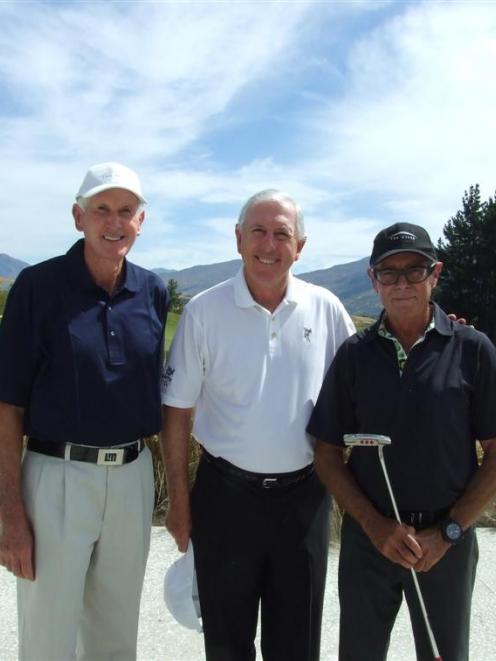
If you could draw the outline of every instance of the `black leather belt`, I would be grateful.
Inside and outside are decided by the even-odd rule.
[[[441,510],[427,511],[399,511],[401,521],[416,528],[418,530],[427,528],[441,521],[446,515],[450,508],[446,508]],[[382,512],[382,513],[389,518],[396,518],[393,510],[387,510]]]
[[[29,438],[27,442],[27,449],[39,453],[67,460],[80,461],[92,463],[108,467],[118,466],[132,462],[136,459],[145,446],[145,442],[142,438],[132,443],[117,447],[114,446],[101,448],[68,443],[54,443],[40,440],[33,438]]]
[[[292,486],[305,479],[314,472],[314,466],[311,464],[299,470],[286,473],[277,473],[271,474],[251,472],[240,468],[220,457],[214,457],[202,447],[202,457],[206,462],[215,466],[221,472],[232,477],[248,483],[256,487],[264,489],[282,488]]]

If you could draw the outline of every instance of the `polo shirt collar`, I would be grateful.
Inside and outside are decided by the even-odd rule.
[[[260,304],[256,302],[251,293],[246,282],[243,264],[233,280],[234,294],[235,305],[242,308],[255,307],[260,307]],[[280,304],[298,304],[303,299],[303,293],[299,281],[289,272],[288,283],[287,290]]]
[[[66,256],[67,262],[73,280],[82,290],[89,290],[100,289],[93,279],[86,265],[84,258],[84,239],[80,239],[67,251]],[[124,259],[124,278],[121,284],[116,291],[116,293],[126,290],[132,293],[137,292],[143,284],[138,267]]]
[[[119,288],[119,291],[125,289],[132,293],[139,291],[143,284],[143,279],[140,272],[139,268],[126,259],[124,261],[124,266],[125,272],[124,279]]]
[[[447,316],[437,303],[431,302],[433,309],[433,316],[434,328],[440,335],[451,336],[454,334],[453,327],[453,323]],[[377,321],[371,326],[367,330],[364,340],[367,341],[373,341],[377,336],[385,315],[385,310],[383,309]]]
[[[453,323],[448,317],[444,311],[440,308],[438,304],[434,303],[433,304],[434,309],[433,318],[436,330],[440,335],[451,336],[454,334],[454,330]]]

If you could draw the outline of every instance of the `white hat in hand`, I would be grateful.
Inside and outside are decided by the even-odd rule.
[[[190,539],[186,553],[173,563],[167,570],[164,579],[164,600],[169,611],[179,624],[189,629],[202,632],[201,616],[194,560],[193,546]]]

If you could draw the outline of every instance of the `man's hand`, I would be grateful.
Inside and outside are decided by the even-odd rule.
[[[193,409],[182,409],[163,405],[162,410],[163,419],[161,437],[162,453],[166,477],[169,503],[165,521],[166,528],[174,538],[180,551],[186,552],[191,532],[191,518],[188,476],[188,457],[193,413]]]
[[[180,552],[186,552],[191,533],[191,516],[189,503],[185,503],[180,505],[169,505],[165,519],[165,526],[169,532],[174,538]]]
[[[21,514],[16,517],[9,517],[10,520],[4,521],[1,527],[0,542],[0,564],[5,566],[7,570],[11,572],[17,577],[30,580],[34,580],[35,576],[34,565],[34,540],[31,525],[24,514]]]
[[[399,524],[394,520],[382,516],[376,519],[373,527],[368,530],[369,537],[374,545],[380,553],[393,562],[402,566],[407,569],[415,567],[422,558],[423,552],[422,548],[416,538],[416,533],[414,528],[405,524]]]
[[[465,325],[467,324],[467,320],[466,319],[462,317],[458,318],[456,314],[452,313],[451,313],[447,315],[449,319],[460,324],[461,325]]]
[[[34,580],[34,544],[32,528],[24,507],[21,484],[21,464],[24,412],[22,408],[0,401],[0,563],[18,577]]]
[[[361,527],[379,552],[391,561],[408,569],[414,567],[422,556],[422,549],[415,537],[415,528],[397,522],[380,514],[360,489],[344,462],[342,448],[318,440],[315,447],[315,464],[319,478],[334,496],[336,500]]]
[[[427,572],[441,559],[450,547],[449,542],[445,541],[438,526],[433,526],[416,533],[416,538],[422,547],[423,555],[414,567],[415,571],[420,572]]]

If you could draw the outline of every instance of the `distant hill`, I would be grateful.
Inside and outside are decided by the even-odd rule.
[[[235,259],[230,261],[207,265],[200,265],[173,272],[167,270],[165,277],[161,274],[165,269],[153,269],[166,283],[172,278],[176,280],[178,284],[178,290],[182,293],[188,296],[192,296],[221,282],[234,276],[241,266],[241,259]]]
[[[20,272],[22,270],[29,265],[27,263],[12,257],[6,254],[0,253],[0,289],[7,289],[12,283]]]
[[[22,270],[30,264],[27,263],[12,257],[6,254],[0,253],[0,277],[6,278],[15,279],[20,272]]]
[[[373,289],[367,274],[368,258],[363,258],[356,261],[341,265],[337,265],[326,269],[299,274],[301,279],[327,288],[337,295],[351,314],[376,317],[381,308],[376,294]]]
[[[304,280],[322,286],[330,290],[338,296],[351,314],[375,317],[380,309],[376,295],[373,291],[367,275],[368,258],[364,258],[357,261],[297,275]],[[199,265],[180,270],[161,268],[152,269],[166,282],[173,277],[178,283],[178,288],[180,292],[189,297],[235,275],[241,266],[241,259],[236,259],[220,263],[205,265]],[[8,287],[22,269],[26,267],[27,263],[4,254],[0,254],[0,289]]]
[[[170,269],[160,268],[154,268],[156,269],[152,269],[158,276],[166,282],[171,278],[174,278],[178,271],[173,269],[169,270]]]
[[[368,257],[357,261],[320,270],[299,274],[298,277],[304,280],[324,287],[330,290],[340,298],[350,313],[356,315],[377,316],[380,307],[367,275]],[[235,275],[240,267],[242,261],[238,259],[209,265],[196,266],[174,272],[163,269],[153,269],[167,283],[170,278],[174,278],[178,283],[178,290],[189,297]]]

